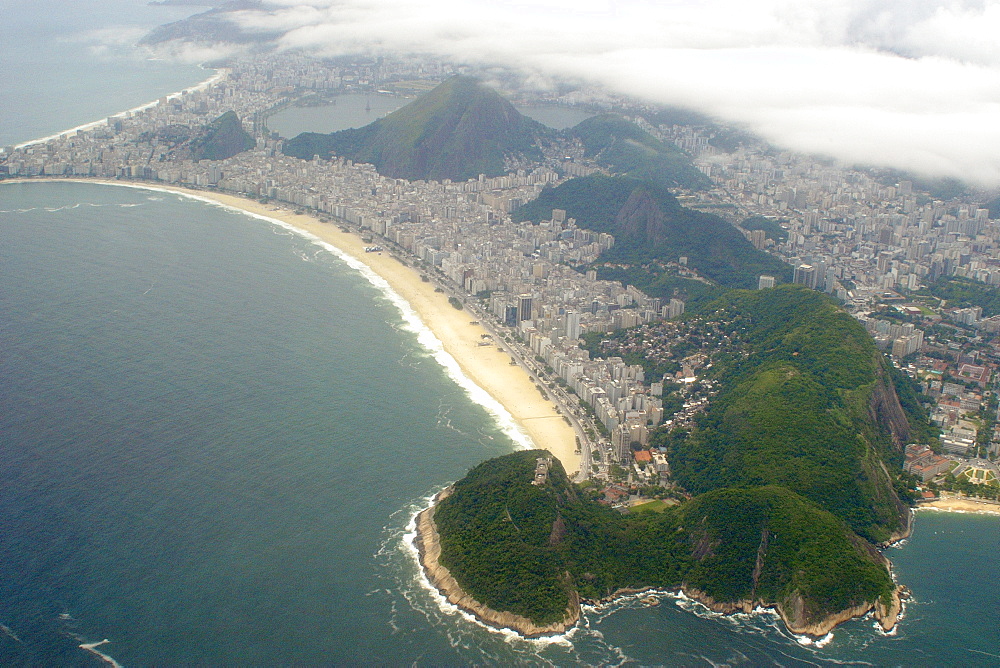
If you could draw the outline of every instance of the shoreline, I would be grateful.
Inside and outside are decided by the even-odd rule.
[[[1000,502],[995,502],[979,499],[974,499],[966,497],[959,497],[947,496],[927,501],[919,502],[913,511],[931,511],[1000,516]]]
[[[697,603],[713,613],[724,615],[766,613],[776,615],[791,635],[806,637],[815,642],[827,638],[841,623],[871,615],[883,633],[891,633],[902,616],[904,599],[908,596],[908,591],[902,584],[894,587],[889,605],[885,605],[880,601],[869,602],[830,614],[820,620],[809,623],[794,619],[780,605],[748,600],[733,602],[719,602],[697,589],[684,586],[663,589],[655,587],[623,588],[602,599],[594,600],[580,599],[578,595],[571,601],[563,621],[544,626],[537,626],[529,620],[513,613],[496,611],[480,603],[464,591],[447,569],[439,563],[440,542],[433,516],[437,504],[452,493],[451,485],[432,498],[428,506],[414,516],[414,543],[417,565],[430,585],[451,604],[474,617],[477,622],[489,628],[511,631],[526,639],[533,639],[563,635],[573,629],[581,619],[583,606],[597,607],[610,605],[630,597],[655,596],[661,594],[676,595]]]
[[[264,204],[228,193],[200,191],[176,186],[79,178],[30,178],[8,180],[3,183],[57,182],[76,182],[168,192],[233,209],[253,217],[283,226],[325,246],[343,259],[388,296],[417,335],[418,340],[473,399],[493,415],[501,429],[522,449],[546,449],[559,459],[570,476],[580,469],[580,456],[575,453],[575,432],[549,400],[543,398],[529,375],[518,366],[511,366],[509,356],[495,345],[481,346],[487,331],[469,311],[456,309],[448,302],[448,292],[435,292],[435,283],[422,281],[420,272],[388,251],[369,253],[364,250],[366,245],[357,234],[342,231],[337,223],[325,223],[313,216],[293,211],[284,205]],[[384,286],[372,280],[380,279]]]
[[[93,121],[43,137],[26,141],[13,145],[14,150],[38,144],[42,144],[80,132],[85,132],[106,123],[108,119],[141,112],[156,106],[162,98],[158,98],[154,100],[123,111],[112,114],[100,119]],[[204,90],[228,76],[229,70],[225,68],[216,68],[209,78],[195,85],[168,94],[163,97],[169,100],[189,92],[194,92]],[[1,147],[0,152],[4,151]]]

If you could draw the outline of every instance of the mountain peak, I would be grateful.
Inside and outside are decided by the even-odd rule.
[[[480,174],[495,176],[505,173],[507,159],[513,157],[541,157],[535,144],[537,137],[550,133],[544,126],[523,116],[497,92],[471,77],[457,76],[445,81],[425,95],[396,111],[362,128],[341,131],[330,134],[304,133],[286,142],[284,152],[288,155],[305,159],[318,155],[322,157],[338,156],[374,164],[379,173],[394,178],[437,180],[449,179],[458,181],[476,177]]]

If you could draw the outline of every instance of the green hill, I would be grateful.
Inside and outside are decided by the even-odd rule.
[[[593,175],[570,180],[555,188],[545,190],[539,197],[513,213],[516,219],[537,221],[549,219],[553,208],[564,209],[581,227],[615,235],[617,245],[600,258],[601,262],[639,266],[657,262],[676,262],[680,256],[688,257],[688,266],[724,287],[755,288],[759,274],[770,274],[786,281],[791,279],[791,268],[779,260],[755,248],[731,225],[717,216],[683,207],[665,186],[634,178]],[[641,288],[655,287],[659,273],[646,277],[639,275],[631,282]]]
[[[192,143],[193,160],[223,160],[255,147],[256,142],[251,134],[244,129],[242,123],[236,113],[230,110],[222,115],[206,127],[198,138],[194,139]]]
[[[914,426],[898,400],[893,371],[861,325],[824,295],[795,284],[762,291],[733,291],[702,312],[704,320],[724,322],[738,352],[715,361],[713,373],[721,389],[686,440],[665,438],[675,479],[693,494],[727,487],[780,485],[807,498],[846,522],[852,529],[872,542],[886,541],[906,527],[908,508],[899,498],[887,465],[893,461],[897,469]]]
[[[532,485],[536,457],[549,455],[543,451],[518,452],[482,463],[454,486],[454,492],[440,503],[434,515],[441,541],[441,562],[470,595],[493,609],[518,613],[541,625],[562,619],[573,591],[595,600],[625,588],[684,588],[694,595],[711,597],[716,603],[743,608],[757,604],[777,607],[794,628],[817,623],[834,613],[888,599],[894,588],[883,558],[835,517],[798,495],[779,487],[719,490],[662,513],[621,514],[591,500],[569,480],[556,460],[545,484]]]
[[[425,95],[396,111],[364,127],[327,134],[303,133],[285,143],[284,154],[308,160],[315,155],[327,158],[333,155],[373,164],[383,176],[413,180],[466,180],[482,174],[492,177],[506,173],[505,162],[508,157],[540,159],[541,155],[536,145],[537,138],[553,132],[540,124],[522,115],[495,91],[478,83],[475,79],[459,76],[447,80]]]
[[[256,142],[253,136],[244,129],[241,121],[234,111],[229,110],[207,125],[193,128],[187,125],[177,124],[165,126],[143,134],[141,138],[145,141],[154,141],[159,145],[159,149],[169,154],[172,160],[224,160],[255,147]]]
[[[1000,289],[973,279],[957,276],[942,276],[919,291],[915,294],[929,295],[946,301],[948,307],[960,308],[979,307],[983,309],[983,316],[990,317],[1000,314]]]
[[[672,143],[660,141],[635,124],[616,114],[603,114],[585,120],[570,130],[570,134],[581,141],[585,150],[585,157],[592,158],[600,165],[617,174],[645,180],[667,187],[679,187],[692,189],[709,187],[712,181],[695,167],[687,156]]]

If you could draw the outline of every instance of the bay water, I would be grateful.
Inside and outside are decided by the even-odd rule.
[[[994,616],[1000,602],[1000,517],[920,512],[913,538],[888,552],[899,580],[914,591],[898,631],[884,636],[869,619],[849,622],[820,644],[789,636],[772,614],[717,616],[684,599],[665,595],[655,607],[637,598],[586,612],[582,626],[563,640],[529,642],[482,628],[444,604],[423,582],[413,558],[410,523],[429,496],[481,461],[516,447],[494,418],[447,375],[392,300],[331,252],[281,227],[236,212],[160,191],[69,183],[0,184],[0,663],[59,664],[358,664],[573,663],[667,665],[1000,665],[1000,635]],[[0,107],[6,142],[23,141],[95,119],[66,100],[42,130],[23,129],[7,106]],[[167,77],[149,99],[202,80],[204,71],[163,66]],[[58,100],[59,92],[35,81],[29,88]],[[143,103],[122,89],[120,109]],[[109,22],[130,3],[109,3]]]

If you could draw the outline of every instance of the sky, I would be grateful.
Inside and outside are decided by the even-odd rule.
[[[834,157],[844,162],[896,167],[925,175],[960,178],[985,187],[1000,187],[1000,0],[711,0],[695,1],[530,0],[265,0],[265,9],[234,14],[244,29],[282,32],[278,47],[332,55],[358,53],[418,53],[483,66],[500,66],[522,72],[529,81],[541,86],[565,82],[597,87],[654,103],[685,107],[743,127],[784,148]]]

